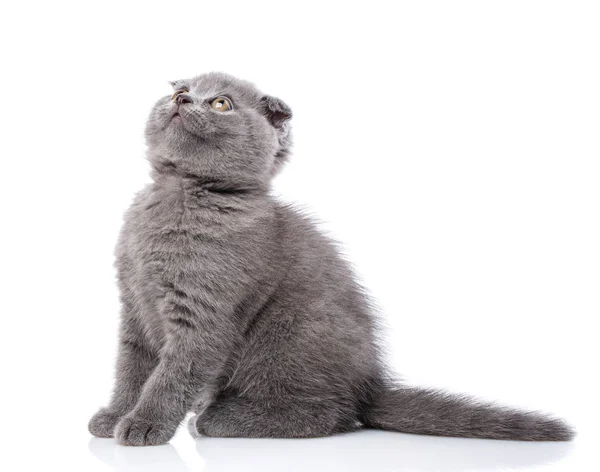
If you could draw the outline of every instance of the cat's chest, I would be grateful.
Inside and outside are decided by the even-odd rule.
[[[144,298],[160,297],[163,290],[172,287],[182,281],[213,281],[217,283],[236,271],[243,262],[246,242],[239,230],[246,224],[241,214],[227,212],[205,201],[193,200],[178,192],[164,192],[149,195],[138,207],[134,215],[127,243],[127,249],[137,277],[137,282],[144,292]]]
[[[185,201],[177,194],[170,195],[151,195],[138,211],[132,226],[132,232],[129,244],[130,252],[139,272],[146,277],[151,277],[159,273],[164,276],[171,272],[182,269],[186,262],[196,262],[210,255],[214,242],[210,236],[211,230],[201,210],[188,208]]]

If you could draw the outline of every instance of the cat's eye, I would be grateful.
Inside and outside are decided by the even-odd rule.
[[[233,109],[233,107],[231,101],[226,97],[218,97],[211,102],[211,107],[216,110],[219,111],[228,111]]]
[[[185,89],[179,89],[181,90],[177,90],[172,96],[172,101],[176,101],[178,95],[189,92],[189,90]]]

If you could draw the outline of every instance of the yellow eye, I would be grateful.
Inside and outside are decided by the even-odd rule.
[[[233,109],[232,103],[231,102],[228,98],[224,97],[218,97],[211,102],[211,107],[214,109],[218,111],[228,111]]]

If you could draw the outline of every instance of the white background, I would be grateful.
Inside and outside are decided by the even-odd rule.
[[[2,100],[0,153],[2,362],[2,417],[0,466],[3,470],[166,471],[295,470],[474,471],[491,470],[588,471],[598,465],[598,336],[600,248],[600,8],[596,1],[334,2],[4,2],[0,8],[1,86]],[[580,431],[575,443],[535,444],[410,436],[397,433],[363,432],[316,441],[193,439],[182,429],[169,446],[139,449],[116,446],[112,440],[90,439],[86,421],[108,398],[112,383],[119,304],[111,256],[123,215],[135,191],[149,180],[143,140],[144,121],[155,99],[171,91],[166,81],[214,70],[224,71],[255,82],[262,90],[285,100],[294,110],[295,154],[276,182],[275,192],[310,209],[342,244],[381,308],[391,367],[411,382],[442,387],[517,406],[551,411],[571,421]]]

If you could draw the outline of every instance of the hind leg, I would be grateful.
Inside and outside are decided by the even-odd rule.
[[[213,437],[281,438],[307,438],[328,436],[332,434],[354,430],[358,428],[358,422],[350,416],[342,414],[340,408],[326,402],[314,402],[297,400],[260,402],[250,400],[240,397],[231,396],[217,399],[200,414],[190,419],[189,427],[191,434],[195,437],[201,435]]]

